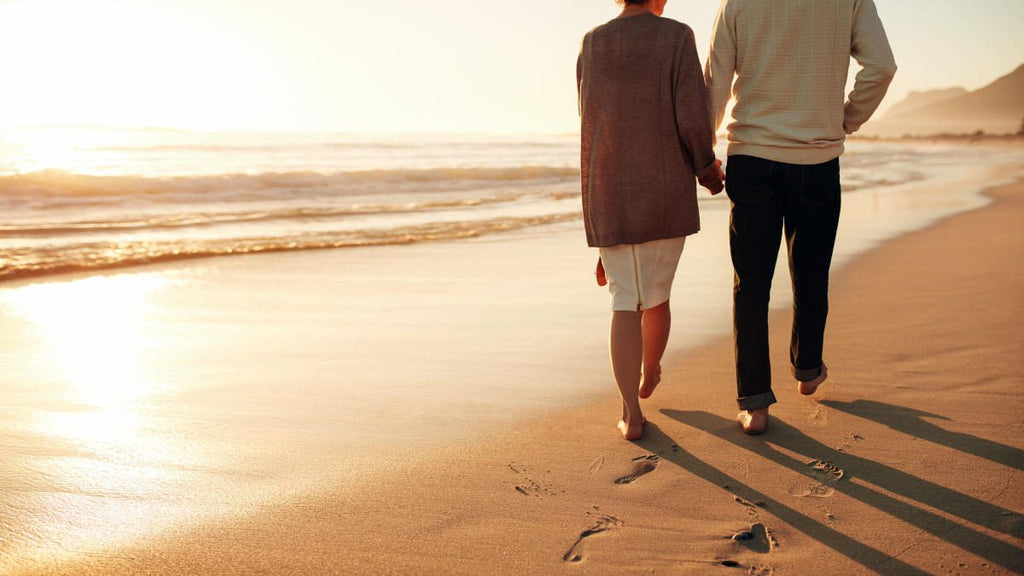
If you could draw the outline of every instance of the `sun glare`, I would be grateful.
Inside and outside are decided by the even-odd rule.
[[[183,483],[178,465],[189,457],[153,417],[160,412],[162,395],[168,390],[153,362],[160,342],[151,331],[156,295],[178,282],[174,273],[130,273],[37,284],[0,290],[3,310],[9,310],[26,326],[26,336],[39,342],[31,359],[40,397],[25,432],[41,436],[39,453],[15,454],[14,467],[46,475],[29,492],[13,530],[16,537],[20,529],[30,536],[32,554],[56,558],[103,548],[147,532],[153,524],[166,523],[174,509],[159,505],[160,498]]]
[[[222,30],[213,30],[204,24],[191,21],[185,9],[168,4],[154,5],[112,2],[53,1],[0,4],[0,53],[12,56],[4,59],[4,76],[10,81],[0,96],[0,108],[18,115],[2,119],[13,125],[55,125],[78,124],[125,127],[168,126],[204,128],[217,127],[224,113],[246,115],[259,72],[253,54],[248,54],[243,43]],[[57,147],[40,152],[58,157],[63,150]]]
[[[4,136],[4,147],[8,157],[0,162],[0,173],[7,171],[22,173],[46,170],[58,170],[81,173],[88,173],[91,166],[84,157],[84,153],[103,145],[123,144],[123,138],[112,132],[95,129],[45,128],[41,129],[18,129],[8,131]]]
[[[142,399],[156,391],[159,384],[147,379],[139,356],[153,345],[145,329],[145,317],[150,308],[150,297],[168,283],[167,277],[160,274],[126,274],[107,277],[96,277],[68,282],[31,285],[16,289],[6,296],[16,311],[37,328],[49,344],[50,361],[74,398],[87,409],[78,412],[55,413],[45,425],[51,433],[90,445],[115,441],[137,425],[136,407]]]

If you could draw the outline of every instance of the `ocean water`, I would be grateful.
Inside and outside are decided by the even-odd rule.
[[[578,211],[578,155],[575,136],[519,138],[491,137],[252,134],[199,134],[151,131],[109,132],[95,130],[52,133],[28,132],[8,134],[0,148],[0,280],[58,272],[87,270],[203,256],[414,242],[465,237],[573,219]]]
[[[163,130],[22,129],[0,135],[0,281],[68,272],[108,269],[147,263],[211,256],[406,243],[470,237],[575,220],[580,217],[577,135],[518,136],[192,133]],[[941,162],[946,148],[887,144],[853,144],[843,162],[843,184],[846,192],[920,180],[922,164]],[[703,197],[706,202],[726,202],[725,197]]]

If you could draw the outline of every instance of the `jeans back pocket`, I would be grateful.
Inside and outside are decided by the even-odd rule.
[[[771,180],[774,162],[748,155],[730,155],[726,167],[726,191],[728,196],[734,203],[747,204],[758,204],[763,203],[771,199],[773,195],[773,189]]]
[[[805,166],[799,193],[800,202],[808,205],[821,206],[832,202],[840,193],[840,176],[839,159],[837,158],[821,164]]]

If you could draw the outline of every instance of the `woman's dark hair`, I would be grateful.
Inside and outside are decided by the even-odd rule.
[[[650,0],[616,0],[616,4],[617,3],[621,5],[638,4],[644,4],[648,2]]]

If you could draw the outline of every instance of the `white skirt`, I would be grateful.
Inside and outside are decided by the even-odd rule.
[[[685,237],[680,237],[637,244],[623,244],[600,248],[600,255],[607,279],[612,299],[612,311],[638,311],[653,308],[668,301],[677,266],[685,243]]]

